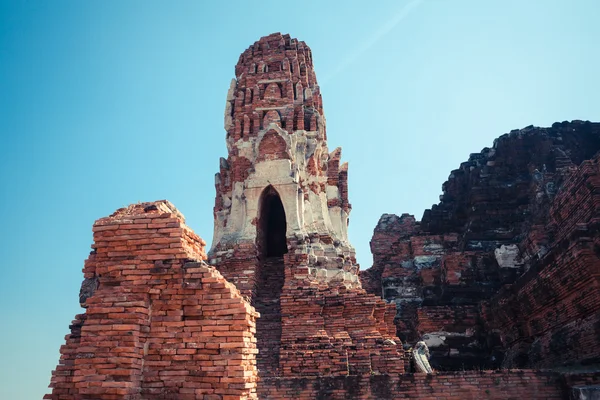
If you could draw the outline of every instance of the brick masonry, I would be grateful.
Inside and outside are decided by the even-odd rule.
[[[96,222],[93,227],[94,239],[93,250],[84,267],[84,288],[90,288],[86,282],[95,282],[82,298],[87,313],[77,316],[61,350],[61,358],[51,380],[52,393],[44,397],[52,400],[73,399],[256,399],[255,324],[257,314],[234,286],[223,278],[219,272],[205,263],[204,242],[186,226],[182,215],[167,201],[132,205]]]
[[[305,378],[268,378],[268,384],[259,390],[260,397],[266,399],[371,399],[376,400],[397,399],[444,400],[469,400],[490,399],[503,400],[542,399],[547,400],[568,398],[568,390],[559,374],[555,373],[534,371],[469,371],[465,372],[449,372],[433,375],[419,374]]]
[[[225,126],[228,157],[221,160],[219,172],[216,176],[215,231],[208,261],[238,287],[266,317],[258,323],[257,335],[259,376],[263,378],[274,376],[304,376],[399,373],[404,371],[404,351],[393,326],[394,308],[377,296],[367,293],[360,285],[354,250],[347,238],[348,215],[351,209],[348,199],[347,164],[341,162],[341,149],[328,150],[324,110],[310,49],[305,43],[282,34],[273,34],[262,38],[241,54],[235,69],[236,77],[231,83],[225,114]]]
[[[434,367],[447,370],[505,367],[551,367],[598,363],[600,337],[598,276],[600,268],[596,222],[598,215],[598,158],[594,155],[600,148],[600,124],[580,121],[555,123],[551,128],[528,127],[502,136],[495,141],[493,147],[474,154],[459,169],[452,171],[439,204],[426,211],[421,222],[406,213],[400,216],[385,214],[377,224],[371,244],[374,257],[374,267],[360,273],[363,285],[370,293],[378,293],[397,306],[396,324],[398,336],[409,344],[424,338],[430,348]]]
[[[563,366],[576,363],[585,365],[598,364],[600,360],[600,239],[599,231],[600,211],[600,158],[596,157],[582,163],[580,167],[571,174],[559,191],[550,209],[548,222],[545,227],[550,245],[547,253],[528,262],[529,270],[510,287],[503,288],[492,300],[485,316],[489,330],[498,330],[508,351],[505,364],[509,366],[525,362],[529,365],[539,367]]]
[[[79,299],[86,312],[75,317],[45,398],[54,400],[99,399],[324,399],[564,399],[574,385],[598,385],[599,373],[563,374],[530,370],[482,371],[494,367],[596,366],[599,358],[599,244],[600,162],[593,154],[600,149],[600,125],[579,121],[567,122],[545,129],[529,127],[498,138],[493,147],[472,155],[445,183],[441,203],[426,211],[420,223],[410,214],[382,216],[371,240],[374,267],[360,273],[347,233],[349,212],[347,163],[341,164],[341,149],[328,150],[323,104],[308,45],[278,32],[260,39],[241,55],[228,94],[224,118],[228,156],[220,161],[216,182],[214,238],[208,255],[203,240],[188,228],[181,213],[167,200],[131,205],[95,222],[93,250],[83,268],[84,278]],[[425,339],[433,353],[434,375],[411,374],[407,348],[418,339]]]

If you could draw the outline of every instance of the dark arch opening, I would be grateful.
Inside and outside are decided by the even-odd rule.
[[[259,218],[257,226],[257,243],[259,260],[254,293],[252,300],[252,304],[260,314],[256,324],[256,336],[258,353],[256,357],[257,367],[261,378],[278,375],[280,355],[281,337],[282,328],[281,323],[281,309],[280,298],[285,279],[285,272],[283,256],[287,252],[286,235],[286,220],[285,211],[279,195],[272,186],[268,186],[263,192],[259,201]]]
[[[287,226],[286,221],[285,211],[278,193],[272,186],[266,188],[261,197],[257,237],[260,257],[263,261],[269,257],[281,257],[287,252],[286,235]]]

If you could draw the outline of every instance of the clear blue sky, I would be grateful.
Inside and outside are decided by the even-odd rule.
[[[324,100],[330,150],[342,145],[343,159],[350,162],[349,193],[353,207],[349,232],[363,270],[371,265],[369,239],[381,213],[413,213],[420,219],[424,210],[436,202],[449,172],[503,133],[532,124],[546,127],[556,121],[579,119],[600,121],[599,0],[505,0],[251,1],[188,1],[166,2],[142,1],[0,1],[0,258],[3,266],[0,281],[0,399],[40,399],[45,392],[71,319],[77,312],[81,269],[92,244],[92,222],[129,203],[168,198],[186,215],[189,226],[211,243],[214,182],[219,157],[226,155],[223,115],[226,94],[239,54],[261,36],[274,32],[288,33],[311,46]]]

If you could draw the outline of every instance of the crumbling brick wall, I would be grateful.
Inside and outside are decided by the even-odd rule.
[[[259,389],[259,397],[266,399],[328,399],[332,400],[359,399],[386,400],[391,399],[414,399],[427,400],[450,399],[477,400],[481,399],[500,400],[513,399],[551,400],[565,399],[567,391],[559,374],[547,372],[513,370],[515,371],[474,371],[448,372],[431,375],[421,374],[330,377],[278,378],[267,378],[264,386]]]
[[[493,298],[486,318],[490,329],[498,330],[508,351],[505,367],[524,365],[543,367],[577,363],[592,364],[600,362],[600,257],[600,218],[600,156],[585,162],[571,174],[556,196],[549,213],[549,219],[545,231],[551,242],[548,252],[528,261],[528,271],[517,280],[514,285],[503,290]]]
[[[205,264],[204,242],[186,226],[182,215],[166,200],[129,206],[94,223],[94,249],[85,265],[81,301],[87,312],[77,316],[61,350],[61,358],[51,380],[52,392],[45,399],[193,399],[206,398],[249,399],[256,398],[255,321],[258,315],[232,284],[227,282],[214,268]]]
[[[589,363],[597,356],[576,347],[597,348],[593,334],[599,308],[596,302],[596,260],[594,244],[598,235],[592,223],[595,211],[593,167],[588,162],[578,169],[581,163],[592,158],[600,148],[600,124],[580,121],[555,123],[551,128],[528,127],[502,136],[494,142],[494,146],[473,154],[444,183],[440,203],[425,211],[421,223],[408,213],[400,216],[384,214],[376,227],[371,244],[374,260],[373,267],[361,273],[363,288],[397,305],[396,321],[398,336],[409,345],[424,338],[430,347],[434,369],[499,368],[506,348],[511,348],[509,359],[522,359],[523,351],[532,353],[528,359],[509,364],[520,366],[537,365],[541,356],[547,366],[586,359]],[[563,272],[548,279],[536,276],[531,282],[546,281],[534,299],[520,291],[531,290],[520,276],[530,269],[526,275],[546,274],[539,265],[540,258]],[[578,283],[587,280],[587,285],[579,289],[576,309],[565,304],[558,311],[552,308],[561,304],[563,297],[574,296]],[[493,315],[489,314],[488,301],[504,287],[513,284],[493,304]],[[567,324],[562,332],[549,333],[548,324]],[[562,239],[578,231],[580,239]],[[557,354],[550,355],[550,346]]]
[[[281,297],[282,328],[280,366],[281,374],[286,376],[345,375],[391,374],[404,372],[404,354],[401,343],[396,336],[393,323],[394,313],[393,306],[359,288],[347,288],[343,285],[321,285],[308,279],[308,266],[302,262],[302,256],[291,253],[286,255],[286,278]]]

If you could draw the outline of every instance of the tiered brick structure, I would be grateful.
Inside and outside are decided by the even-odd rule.
[[[204,242],[186,226],[182,215],[167,201],[132,205],[96,222],[94,226],[94,246],[83,271],[85,278],[80,299],[87,312],[77,316],[61,350],[61,360],[51,379],[52,394],[44,397],[52,400],[109,399],[256,399],[255,332],[256,312],[241,296],[238,290],[213,268],[205,264]]]
[[[348,201],[347,184],[347,163],[340,166],[341,148],[329,153],[326,141],[326,127],[320,92],[313,67],[311,50],[305,44],[280,33],[262,38],[242,54],[235,69],[236,74],[228,93],[225,115],[225,123],[228,157],[220,161],[220,171],[216,176],[215,226],[210,258],[215,265],[245,293],[250,295],[255,288],[258,273],[257,266],[249,267],[248,261],[281,256],[293,247],[294,253],[305,254],[311,267],[309,273],[322,282],[340,282],[347,286],[359,286],[354,252],[347,239],[348,217],[351,207]]]
[[[215,230],[209,260],[222,274],[248,296],[261,314],[257,327],[258,367],[261,376],[339,375],[402,372],[404,367],[400,342],[394,335],[392,308],[376,296],[368,295],[360,286],[354,250],[347,239],[348,215],[350,211],[347,187],[347,164],[340,165],[341,150],[328,151],[322,101],[308,46],[286,35],[275,34],[262,38],[242,54],[236,67],[236,77],[230,86],[225,114],[228,159],[222,159],[216,179]]]
[[[384,215],[377,224],[371,245],[374,257],[374,267],[360,274],[363,285],[368,291],[379,294],[397,306],[397,329],[401,338],[410,343],[424,338],[433,354],[432,363],[438,369],[485,368],[501,366],[505,350],[510,350],[503,365],[512,367],[553,366],[564,363],[593,362],[598,346],[597,331],[599,295],[597,279],[600,263],[594,251],[595,229],[596,159],[577,166],[600,150],[600,124],[574,121],[554,124],[551,128],[526,127],[496,139],[493,147],[473,155],[458,170],[452,171],[439,204],[426,211],[420,223],[411,215]]]

